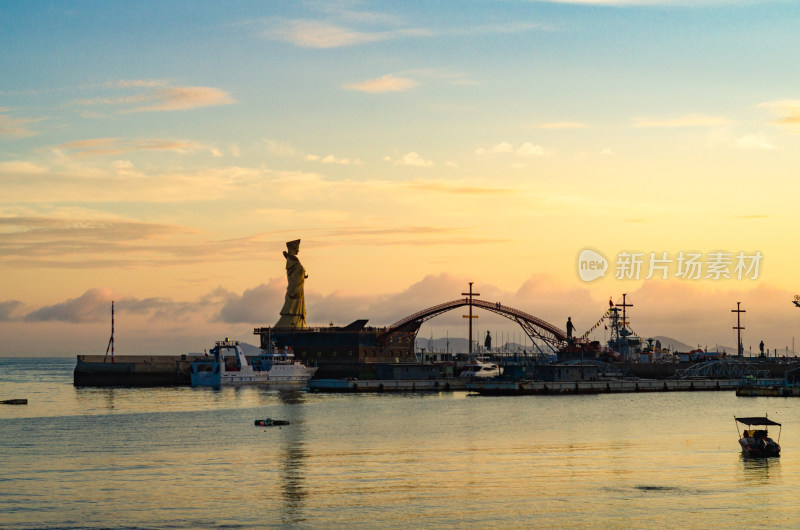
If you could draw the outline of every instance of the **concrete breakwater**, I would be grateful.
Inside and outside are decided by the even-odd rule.
[[[624,393],[649,392],[694,391],[727,391],[736,390],[739,386],[739,380],[734,379],[700,380],[687,380],[671,379],[669,380],[620,380],[565,382],[546,382],[542,381],[522,382],[485,381],[466,383],[466,390],[473,391],[483,395],[531,395],[576,394]]]
[[[162,386],[181,386],[190,384],[190,368],[193,361],[201,356],[176,355],[172,356],[115,356],[113,360],[102,355],[78,355],[76,366],[73,373],[73,385],[78,386],[112,386],[135,387]]]
[[[199,353],[188,355],[156,355],[150,356],[118,355],[112,360],[101,355],[78,355],[74,373],[74,386],[181,386],[190,384],[191,362],[202,357]],[[614,366],[624,371],[631,377],[656,380],[663,380],[674,376],[677,369],[684,369],[692,365],[688,363],[616,363]],[[380,364],[372,363],[328,363],[321,365],[316,378],[350,378],[375,379],[376,368]],[[800,364],[784,364],[776,362],[759,362],[759,369],[769,372],[769,376],[775,378],[783,378],[786,370],[800,366]]]

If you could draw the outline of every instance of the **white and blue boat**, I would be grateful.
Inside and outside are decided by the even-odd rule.
[[[272,343],[267,351],[263,351],[249,363],[239,342],[227,339],[223,341],[217,341],[214,348],[209,351],[211,355],[193,362],[191,366],[191,386],[218,386],[253,384],[300,387],[304,386],[316,371],[317,367],[308,367],[301,361],[296,360],[290,348],[278,349]]]

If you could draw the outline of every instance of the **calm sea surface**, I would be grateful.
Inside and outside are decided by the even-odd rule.
[[[125,389],[73,388],[74,359],[0,359],[0,399],[28,398],[28,406],[0,406],[0,528],[146,527],[151,528],[244,527],[370,528],[499,527],[697,527],[798,526],[800,508],[800,398],[738,398],[731,392],[634,394],[582,396],[473,397],[464,392],[432,394],[335,395],[272,391],[262,388],[191,389],[187,388]],[[740,455],[733,415],[764,415],[783,423],[780,459],[745,460]],[[256,428],[253,420],[266,417],[290,420],[291,426]]]

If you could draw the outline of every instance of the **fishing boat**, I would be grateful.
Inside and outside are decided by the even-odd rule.
[[[238,341],[226,339],[222,341],[217,341],[214,348],[209,351],[211,355],[193,362],[191,366],[191,386],[213,386],[255,384],[282,386],[304,386],[316,371],[317,367],[308,367],[302,362],[296,360],[290,348],[278,349],[271,343],[267,351],[263,351],[250,363]]]
[[[747,427],[740,435],[739,443],[742,449],[743,455],[754,457],[776,457],[780,456],[780,445],[768,436],[768,426],[778,426],[779,430],[778,441],[780,438],[780,430],[781,424],[765,417],[735,417],[737,424],[737,433],[739,430],[739,422]]]

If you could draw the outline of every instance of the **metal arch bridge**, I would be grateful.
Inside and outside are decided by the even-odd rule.
[[[758,378],[763,378],[768,377],[770,371],[761,369],[758,365],[753,363],[742,362],[735,360],[725,359],[727,360],[709,361],[696,364],[688,368],[681,370],[676,370],[676,374],[683,379],[689,378],[730,379],[736,379],[745,377],[751,375]]]
[[[544,353],[537,343],[537,340],[545,344],[555,353],[567,344],[567,336],[564,330],[532,315],[511,307],[476,299],[464,298],[443,303],[423,310],[413,314],[391,325],[386,331],[385,336],[391,336],[393,332],[403,331],[416,333],[424,322],[450,310],[469,305],[498,314],[516,322],[531,340],[534,345],[540,352]]]

